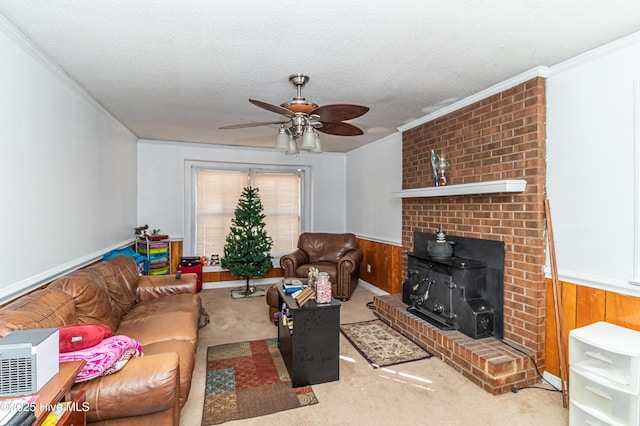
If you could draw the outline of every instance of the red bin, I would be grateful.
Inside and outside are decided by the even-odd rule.
[[[197,273],[197,292],[200,292],[202,289],[202,269],[203,267],[200,258],[192,257],[182,257],[177,269],[183,273]]]

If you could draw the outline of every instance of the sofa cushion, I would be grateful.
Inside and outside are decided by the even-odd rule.
[[[137,357],[132,358],[118,373],[99,377],[89,381],[75,384],[72,388],[72,392],[85,391],[85,399],[91,409],[86,414],[87,423],[99,423],[103,421],[112,421],[116,424],[123,425],[140,424],[147,425],[151,424],[147,417],[150,414],[163,412],[173,407],[178,408],[178,394],[180,373],[179,355],[175,351]],[[178,424],[178,422],[169,424],[165,418],[156,425]],[[145,416],[140,419],[140,423],[136,423],[135,416]]]
[[[121,316],[121,309],[115,306],[109,294],[104,277],[97,268],[88,268],[76,271],[51,283],[50,288],[59,289],[63,291],[73,298],[75,304],[76,314],[79,323],[102,323],[108,325],[114,333],[118,328]]]
[[[179,404],[182,408],[187,400],[191,386],[191,378],[195,364],[195,352],[196,348],[191,342],[176,340],[168,340],[144,346],[144,356],[173,352],[178,353],[179,357],[180,390],[179,395]]]
[[[39,328],[55,328],[63,325],[78,324],[78,319],[75,313],[75,306],[73,298],[64,292],[58,289],[41,289],[28,294],[4,307],[0,311],[0,338],[16,330]]]
[[[79,324],[75,325],[71,325],[58,327],[59,333],[59,352],[62,353],[81,350],[87,348],[97,345],[106,338],[111,336],[112,332],[109,326],[102,324]]]
[[[189,341],[192,345],[197,345],[198,328],[201,306],[201,299],[197,294],[185,293],[161,298],[138,304],[128,315],[122,318],[117,333],[132,337],[139,341],[145,348],[150,344],[167,341],[168,339]]]
[[[114,305],[119,308],[121,312],[120,316],[126,315],[136,303],[136,292],[139,277],[136,264],[134,259],[125,255],[121,255],[113,258],[106,262],[101,262],[90,267],[96,269],[104,278],[107,289]]]
[[[296,276],[301,277],[308,276],[311,268],[316,268],[320,272],[325,272],[329,274],[329,281],[334,284],[337,283],[337,267],[335,263],[323,262],[317,262],[315,263],[303,264],[296,269]]]

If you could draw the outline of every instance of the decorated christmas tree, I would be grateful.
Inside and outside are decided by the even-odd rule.
[[[258,189],[250,186],[244,188],[237,205],[229,234],[227,236],[221,266],[235,275],[246,278],[246,288],[235,290],[234,294],[243,297],[247,297],[255,293],[256,289],[249,284],[253,278],[264,276],[272,267],[272,259],[270,252],[273,242],[266,232],[265,228],[263,208]]]

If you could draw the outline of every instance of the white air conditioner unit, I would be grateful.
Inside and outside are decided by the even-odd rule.
[[[41,329],[20,330],[10,333],[0,340],[0,397],[32,394],[38,392],[59,370],[59,333],[57,328],[45,328]]]

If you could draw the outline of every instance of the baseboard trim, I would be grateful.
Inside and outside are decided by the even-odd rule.
[[[359,280],[358,284],[363,287],[377,295],[388,295],[389,293],[367,282],[360,279]]]
[[[544,370],[543,375],[543,379],[549,383],[557,389],[562,389],[562,382],[560,378]]]

